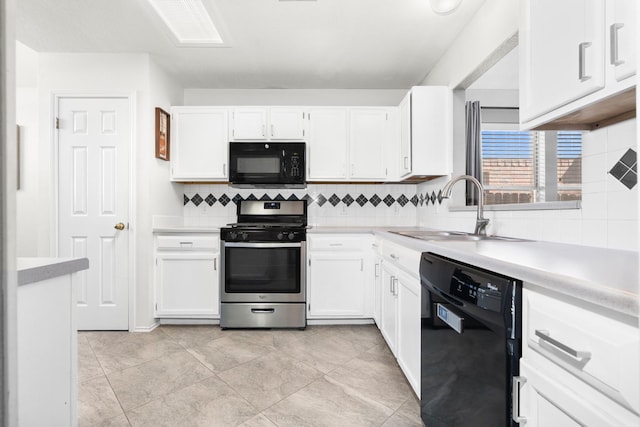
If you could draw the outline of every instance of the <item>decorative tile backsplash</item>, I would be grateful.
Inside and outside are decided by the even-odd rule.
[[[612,169],[608,172],[629,189],[632,189],[637,183],[637,154],[633,149],[629,149],[612,168]]]
[[[274,190],[273,192],[264,193],[259,197],[253,193],[245,196],[238,193],[228,195],[224,193],[217,198],[211,193],[204,195],[199,193],[183,195],[183,201],[185,206],[190,203],[196,206],[205,203],[212,207],[217,203],[224,206],[232,202],[237,205],[240,200],[307,200],[309,206],[316,204],[321,207],[328,203],[331,207],[336,207],[341,203],[347,206],[351,206],[355,201],[361,208],[368,203],[375,207],[391,207],[394,203],[402,207],[413,205],[414,207],[432,204],[441,203],[442,199],[441,192],[436,196],[435,192],[420,194],[401,194],[396,197],[390,194],[386,194],[383,199],[377,194],[368,197],[363,194],[356,195],[348,193],[343,195],[339,195],[335,193],[327,195],[321,193],[313,195],[304,192],[290,194],[286,197]]]

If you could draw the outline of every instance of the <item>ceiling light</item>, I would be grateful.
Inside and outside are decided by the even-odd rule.
[[[223,41],[210,16],[201,0],[148,0],[148,1],[176,38],[178,43],[190,45],[222,44]]]
[[[430,0],[431,7],[436,14],[443,15],[447,15],[455,11],[457,7],[461,4],[462,0]]]

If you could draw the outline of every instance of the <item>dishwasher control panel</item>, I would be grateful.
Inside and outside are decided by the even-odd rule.
[[[472,273],[456,267],[451,277],[449,294],[459,299],[473,304],[484,309],[496,312],[502,311],[503,292],[508,288],[508,281],[495,277],[484,277],[476,271]]]

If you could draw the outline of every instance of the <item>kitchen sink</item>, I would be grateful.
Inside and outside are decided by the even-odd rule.
[[[392,233],[421,240],[434,241],[497,241],[520,242],[527,241],[529,240],[502,236],[483,236],[465,232],[438,230],[417,230],[415,231],[392,231]]]

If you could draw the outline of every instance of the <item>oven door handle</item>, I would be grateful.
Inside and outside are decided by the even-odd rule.
[[[271,243],[263,242],[249,243],[223,242],[224,247],[247,248],[298,248],[302,246],[302,242],[296,243]]]

